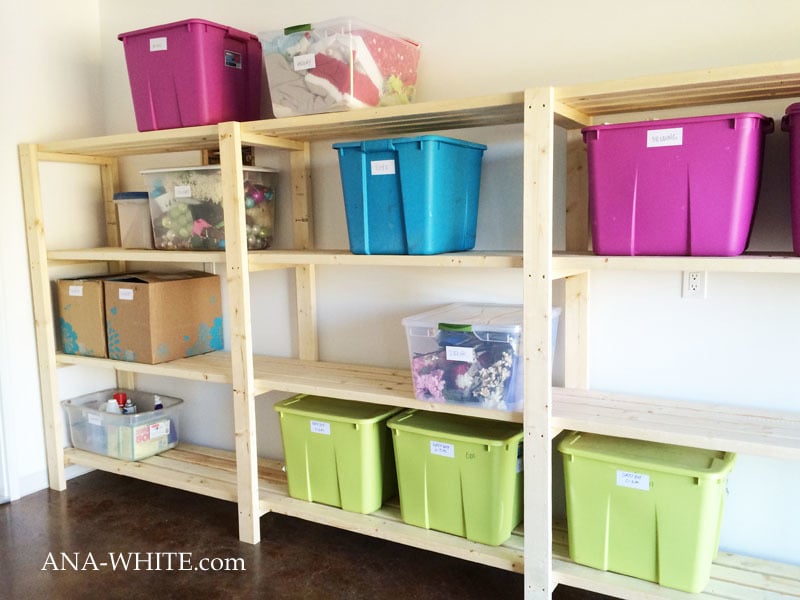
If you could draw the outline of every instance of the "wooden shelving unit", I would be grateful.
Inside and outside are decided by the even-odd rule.
[[[552,525],[552,438],[566,428],[793,459],[800,458],[800,413],[716,407],[712,404],[597,392],[589,389],[587,323],[590,272],[597,270],[689,270],[800,274],[800,259],[783,255],[749,255],[733,258],[637,257],[602,257],[580,252],[587,247],[585,184],[581,182],[582,148],[573,132],[603,115],[776,98],[800,97],[800,60],[777,63],[563,88],[541,87],[521,93],[339,113],[20,145],[20,157],[51,488],[65,489],[64,464],[81,464],[238,503],[240,537],[244,542],[259,543],[259,516],[274,511],[523,573],[527,598],[547,598],[560,582],[623,598],[687,598],[691,595],[634,579],[577,565],[569,561],[564,528]],[[361,515],[289,498],[280,465],[256,456],[255,397],[271,390],[306,393],[521,422],[525,431],[525,522],[506,544],[495,548],[405,525],[391,502],[372,515]],[[473,252],[426,256],[357,256],[345,251],[317,251],[312,248],[309,177],[311,140],[351,139],[522,123],[523,155],[523,247],[521,252]],[[481,268],[518,270],[524,299],[525,413],[474,410],[415,401],[409,371],[319,361],[317,351],[315,266]],[[223,263],[228,286],[231,349],[153,366],[60,354],[56,349],[50,287],[51,265],[106,263],[114,268],[128,262]],[[88,364],[115,370],[119,385],[134,386],[136,374],[151,374],[230,385],[236,440],[234,453],[186,445],[140,462],[121,461],[64,447],[56,370],[69,364]],[[169,252],[121,249],[112,198],[118,186],[118,158],[129,155],[218,148],[222,165],[227,246],[224,252]],[[39,164],[46,161],[96,165],[101,172],[109,247],[50,251],[45,243]],[[241,194],[242,144],[286,151],[291,164],[294,249],[247,252]],[[250,272],[273,268],[295,270],[299,351],[292,359],[253,355],[250,325]],[[800,598],[800,567],[720,554],[704,598]],[[568,129],[568,253],[552,253],[554,133],[556,125]],[[564,309],[566,389],[551,387],[550,312],[553,279],[565,279],[566,299]]]

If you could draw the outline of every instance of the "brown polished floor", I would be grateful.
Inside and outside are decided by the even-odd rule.
[[[0,599],[144,598],[158,600],[177,598],[352,599],[487,600],[523,598],[523,579],[520,575],[280,515],[269,514],[262,518],[262,542],[256,546],[238,542],[236,505],[108,473],[93,472],[69,481],[66,492],[41,491],[0,507]],[[598,600],[605,597],[560,586],[552,598],[560,600]],[[202,569],[227,567],[232,570],[213,572]],[[126,570],[119,561],[129,560]]]

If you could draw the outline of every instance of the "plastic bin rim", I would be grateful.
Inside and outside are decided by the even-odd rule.
[[[334,27],[347,23],[349,26],[349,33],[355,31],[366,30],[399,40],[410,44],[417,47],[420,47],[420,43],[384,28],[370,24],[357,18],[345,15],[346,16],[337,17],[314,23],[298,23],[280,29],[263,31],[257,35],[265,40],[271,40],[301,32],[312,31],[315,29],[322,29]]]
[[[182,171],[221,171],[221,165],[199,165],[201,166],[179,167],[167,168],[149,169],[141,170],[140,173],[144,175],[149,174]],[[251,171],[255,172],[274,173],[278,173],[277,169],[267,167],[249,166],[243,166],[243,172]]]
[[[444,136],[434,135],[422,135],[424,136],[393,138],[383,138],[381,139],[334,143],[332,147],[335,149],[348,148],[359,148],[371,142],[389,142],[393,144],[399,144],[436,141],[483,151],[487,150],[487,146],[479,143]]]
[[[790,104],[785,110],[785,114],[789,115],[792,114],[800,112],[800,102],[795,102],[797,103]]]
[[[701,122],[736,119],[759,119],[765,126],[774,122],[772,118],[759,113],[747,112],[742,113],[729,113],[713,115],[671,118],[667,119],[658,119],[620,123],[612,123],[588,126],[581,129],[582,133],[593,131],[600,131],[614,129],[637,128],[666,128],[677,125],[683,125]]]
[[[442,429],[427,428],[411,423],[404,423],[407,419],[412,418],[417,414],[422,414],[426,412],[415,409],[408,409],[390,418],[387,422],[387,427],[394,430],[432,437],[437,437],[444,440],[455,441],[498,447],[521,441],[525,435],[521,425],[502,421],[493,421],[476,417],[463,417],[459,415],[443,415],[439,413],[432,413],[443,418]],[[469,420],[475,420],[476,430],[482,430],[484,426],[478,422],[490,421],[497,429],[507,428],[509,432],[507,435],[490,438],[479,434],[471,435],[446,430],[447,424],[445,418],[453,418],[455,422],[465,422]],[[510,431],[519,426],[519,431],[513,432]]]
[[[212,21],[196,18],[191,18],[149,27],[118,34],[118,40],[123,41],[127,37],[146,35],[151,33],[162,32],[167,29],[180,27],[186,25],[206,25],[225,30],[227,32],[240,34],[239,37],[247,37],[257,42],[259,41],[257,35]]]
[[[276,412],[308,417],[337,422],[368,424],[373,424],[387,419],[404,409],[398,407],[368,403],[347,401],[333,398],[327,398],[320,396],[302,394],[277,402],[273,407]],[[330,400],[332,405],[339,403],[348,403],[354,405],[354,408],[360,407],[366,410],[373,408],[378,409],[383,409],[380,414],[359,418],[340,414],[326,413],[321,411],[292,406],[294,404],[303,400],[305,398]]]
[[[722,457],[712,459],[710,465],[704,469],[695,469],[680,465],[671,465],[663,463],[657,463],[636,457],[615,455],[610,453],[598,453],[571,446],[585,434],[581,432],[571,432],[559,442],[558,447],[559,452],[566,456],[575,456],[610,463],[615,463],[623,467],[629,467],[651,471],[705,479],[721,479],[727,476],[732,469],[736,458],[735,453],[721,451]],[[691,451],[713,453],[718,451],[686,447]],[[669,446],[673,445],[651,442],[656,445]],[[601,437],[607,438],[612,436],[604,436],[597,434]]]
[[[518,333],[522,331],[522,305],[487,304],[469,303],[454,303],[421,313],[403,318],[401,323],[405,326],[438,327],[442,324],[455,325],[470,325],[474,331],[498,331]],[[463,306],[509,307],[509,312],[519,308],[519,323],[505,323],[463,322],[458,320],[433,318]],[[551,319],[560,318],[561,307],[551,307]]]

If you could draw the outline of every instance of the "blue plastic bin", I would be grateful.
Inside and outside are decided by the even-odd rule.
[[[439,136],[415,137],[340,143],[332,145],[338,152],[351,252],[357,254],[435,254],[472,249],[475,244],[481,165],[485,145]]]

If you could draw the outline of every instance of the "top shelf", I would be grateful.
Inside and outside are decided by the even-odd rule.
[[[630,112],[781,98],[800,97],[800,59],[739,67],[733,67],[555,88],[557,122],[567,128],[590,123],[594,117]],[[516,92],[463,99],[430,102],[246,122],[241,124],[242,143],[300,150],[299,142],[327,139],[369,138],[418,132],[504,125],[524,122],[524,93]],[[58,155],[118,156],[215,148],[218,144],[219,126],[210,125],[176,129],[114,135],[39,144],[40,158],[60,159]]]

